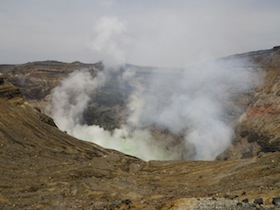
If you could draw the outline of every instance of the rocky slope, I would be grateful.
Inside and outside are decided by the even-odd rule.
[[[227,102],[229,116],[235,129],[235,138],[232,145],[222,154],[217,159],[238,159],[256,156],[263,153],[270,152],[279,151],[280,145],[280,59],[280,47],[275,47],[270,50],[264,50],[236,55],[219,59],[225,62],[228,60],[242,60],[251,61],[242,67],[259,74],[264,74],[265,77],[262,85],[249,92],[236,95],[236,97]],[[98,71],[102,71],[103,67],[101,63],[91,64],[83,64],[78,62],[70,63],[64,63],[53,61],[47,61],[43,62],[36,62],[19,65],[0,65],[0,72],[2,72],[8,81],[19,87],[26,101],[33,106],[38,108],[44,113],[47,104],[50,100],[50,91],[72,72],[76,70],[90,70],[92,75],[96,75]],[[129,85],[123,86],[117,82],[118,73],[116,72],[103,88],[94,93],[91,101],[84,113],[84,123],[90,125],[94,124],[99,125],[109,130],[119,127],[122,122],[125,121],[126,101],[131,87]],[[149,74],[154,69],[146,67],[128,66],[134,68],[137,73],[135,77],[141,80],[145,81]],[[161,138],[165,135],[165,132],[155,130],[154,134]],[[171,139],[178,139],[178,137],[171,137]],[[242,116],[239,120],[240,114]]]
[[[280,187],[280,152],[268,153],[260,157],[255,157],[241,160],[221,161],[155,161],[145,162],[133,157],[127,156],[115,151],[104,149],[94,144],[78,140],[57,129],[44,115],[24,102],[19,89],[7,82],[2,81],[0,87],[0,145],[1,149],[0,158],[0,209],[260,209],[276,209],[279,203]]]
[[[104,68],[102,63],[88,64],[84,64],[79,62],[65,63],[54,61],[44,61],[42,62],[34,62],[18,65],[0,65],[0,71],[7,80],[18,87],[19,87],[26,101],[31,105],[38,108],[45,113],[47,105],[50,101],[50,97],[52,89],[58,86],[62,80],[68,77],[73,71],[89,71],[94,76]],[[108,81],[104,88],[98,90],[98,92],[93,94],[91,102],[84,114],[85,118],[85,123],[90,124],[98,124],[107,129],[112,129],[119,126],[119,113],[124,107],[125,99],[121,88],[116,81],[117,76],[115,73],[110,81]]]
[[[86,69],[91,71],[94,75],[98,68],[100,71],[103,67],[101,63],[91,64],[85,64],[78,62],[69,63],[65,63],[54,61],[44,61],[42,62],[30,62],[25,64],[19,65],[0,65],[0,72],[6,77],[8,81],[20,88],[21,91],[26,101],[27,101],[34,106],[40,107],[43,111],[49,100],[49,96],[53,88],[60,84],[60,82],[68,76],[73,71]]]
[[[271,50],[266,50],[237,55],[240,57],[251,60],[258,68],[262,68],[266,74],[262,85],[257,89],[255,91],[250,99],[246,110],[243,114],[240,120],[240,124],[236,128],[236,138],[232,145],[225,153],[225,158],[245,158],[268,152],[280,151],[280,47],[275,47]]]

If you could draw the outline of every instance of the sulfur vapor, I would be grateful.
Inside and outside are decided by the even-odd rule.
[[[233,122],[245,111],[234,102],[237,95],[251,93],[261,82],[261,77],[256,72],[249,61],[235,57],[210,61],[184,68],[165,68],[137,67],[124,64],[128,52],[124,46],[128,44],[126,23],[114,17],[101,18],[97,24],[94,37],[91,46],[93,51],[104,56],[104,70],[95,69],[94,73],[86,69],[74,72],[52,91],[52,102],[49,107],[49,111],[59,128],[80,139],[93,142],[107,148],[115,149],[130,155],[136,156],[144,160],[163,160],[178,159],[213,160],[229,146],[234,135],[234,130]],[[85,111],[94,101],[99,90],[109,85],[113,80],[117,80],[118,88],[125,92],[126,96],[123,100],[125,104],[125,118],[117,129],[106,130],[97,124],[91,125],[85,123]]]

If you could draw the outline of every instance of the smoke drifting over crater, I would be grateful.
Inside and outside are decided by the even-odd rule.
[[[242,63],[243,68],[233,68],[238,64],[233,61],[228,63],[218,62],[212,62],[175,72],[155,72],[150,79],[148,87],[135,93],[137,97],[132,96],[129,107],[132,111],[130,116],[128,122],[136,127],[145,128],[153,125],[163,130],[167,130],[172,133],[179,134],[184,136],[184,143],[186,147],[193,145],[195,148],[194,154],[185,154],[185,158],[200,159],[206,160],[213,159],[229,145],[233,135],[233,129],[229,126],[230,120],[227,111],[227,103],[231,100],[232,94],[249,91],[253,88],[253,84],[250,80],[251,72],[245,70]],[[231,107],[233,111],[238,107]]]
[[[129,38],[127,35],[127,30],[125,22],[116,17],[101,17],[96,24],[94,30],[94,36],[92,41],[90,47],[94,52],[97,56],[102,58],[103,62],[105,62],[107,67],[112,67],[114,68],[125,63],[126,54],[126,50],[129,43]]]
[[[228,62],[212,62],[186,69],[177,70],[157,69],[152,70],[142,80],[137,77],[134,69],[123,67],[117,78],[119,83],[130,88],[130,94],[127,100],[127,118],[124,124],[118,129],[107,131],[98,125],[87,125],[83,123],[83,114],[92,98],[99,88],[105,85],[112,69],[101,70],[94,78],[89,71],[85,70],[72,73],[62,84],[53,91],[51,108],[53,117],[59,128],[78,138],[94,142],[104,147],[118,150],[128,154],[136,156],[145,160],[157,159],[161,160],[168,159],[193,159],[212,160],[219,154],[225,150],[229,145],[234,134],[233,129],[230,125],[231,120],[230,113],[240,111],[234,104],[230,104],[233,95],[242,92],[250,92],[256,83],[253,73],[236,61]],[[179,137],[176,142],[165,136],[158,138],[154,135],[154,129],[166,132]]]
[[[138,68],[125,64],[127,53],[122,46],[129,44],[130,38],[126,36],[128,30],[123,22],[113,17],[101,18],[97,25],[94,38],[91,46],[94,51],[103,54],[105,67],[102,71],[98,71],[95,76],[86,69],[71,74],[68,78],[63,81],[60,86],[54,89],[50,109],[52,115],[59,128],[78,138],[94,142],[104,147],[118,150],[145,160],[189,159],[202,160],[212,160],[228,147],[234,135],[232,124],[242,113],[242,109],[235,104],[233,98],[238,94],[251,92],[261,81],[261,77],[251,67],[249,61],[241,60],[235,57],[202,63],[191,67],[178,69],[158,68]],[[100,88],[105,87],[112,78],[112,74],[118,75],[115,79],[128,95],[125,100],[126,106],[126,116],[120,128],[108,131],[98,125],[88,125],[84,123],[84,113]],[[146,72],[142,75],[138,72]]]

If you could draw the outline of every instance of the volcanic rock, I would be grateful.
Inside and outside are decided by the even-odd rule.
[[[262,85],[255,89],[254,93],[248,99],[248,104],[245,112],[244,112],[239,120],[240,122],[235,129],[236,133],[236,136],[232,145],[219,158],[233,159],[246,158],[257,155],[262,152],[266,153],[278,151],[280,150],[280,129],[279,125],[280,113],[280,99],[277,95],[280,90],[280,54],[279,47],[276,47],[270,50],[264,50],[237,55],[238,57],[251,60],[255,64],[255,68],[261,68],[265,75],[264,80]]]
[[[8,79],[6,80],[18,87],[21,91],[26,101],[31,104],[35,106],[39,107],[43,110],[45,109],[48,98],[48,96],[51,92],[51,90],[59,84],[65,78],[72,72],[78,70],[83,70],[85,69],[90,70],[94,75],[98,69],[102,69],[102,63],[90,64],[85,64],[78,62],[69,63],[65,63],[54,61],[43,61],[41,62],[30,62],[25,64],[19,65],[0,65],[0,72]]]
[[[279,181],[280,165],[280,156],[278,151],[260,158],[226,161],[155,161],[145,162],[136,158],[122,154],[116,151],[104,149],[94,144],[76,139],[59,130],[55,127],[40,120],[40,113],[25,103],[17,87],[7,83],[0,86],[0,145],[1,149],[0,158],[0,209],[124,209],[174,209],[187,208],[192,209],[222,207],[233,209],[241,209],[235,200],[224,199],[223,196],[228,192],[233,195],[239,195],[238,199],[243,199],[242,194],[246,188],[246,198],[252,199],[260,196],[265,199],[271,199],[277,197],[280,193],[279,187],[270,188]],[[215,195],[216,201],[207,198],[210,194]],[[259,183],[262,183],[262,189],[259,188]]]
[[[263,203],[263,199],[262,198],[258,198],[254,200],[254,204],[262,205]]]
[[[280,197],[276,197],[272,199],[272,204],[279,206],[280,206]]]

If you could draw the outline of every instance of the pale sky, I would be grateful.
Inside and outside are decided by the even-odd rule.
[[[93,63],[103,59],[109,62],[123,62],[142,65],[165,66],[181,67],[202,61],[232,54],[264,49],[268,49],[280,44],[280,0],[236,0],[232,1],[220,0],[106,0],[0,0],[0,64],[7,63],[21,63],[44,60],[55,60],[69,62],[77,61]]]

